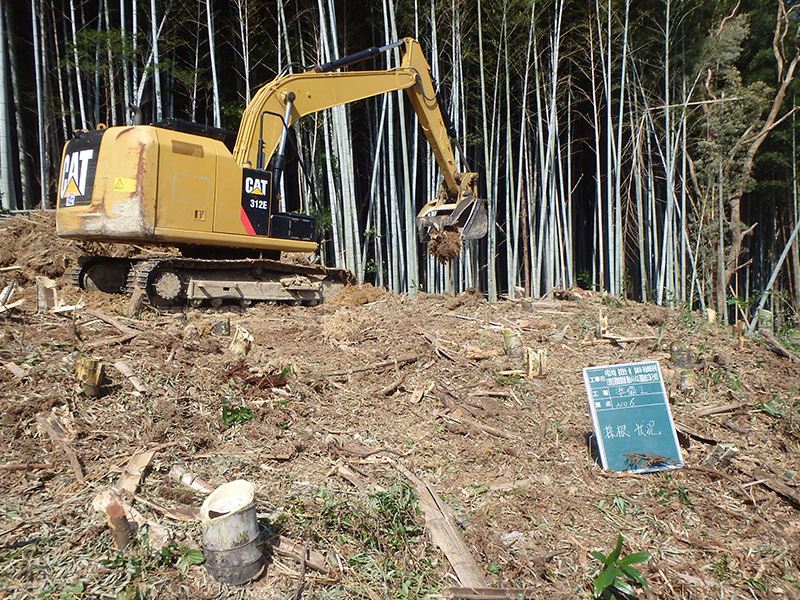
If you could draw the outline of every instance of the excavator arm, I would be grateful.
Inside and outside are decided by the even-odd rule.
[[[485,236],[488,226],[484,203],[477,199],[477,174],[459,171],[444,116],[439,106],[429,66],[417,41],[411,38],[405,39],[381,48],[375,48],[321,65],[310,71],[280,76],[259,90],[244,112],[233,155],[236,162],[243,167],[265,169],[271,158],[277,181],[282,170],[284,150],[288,129],[302,116],[397,90],[405,90],[413,107],[443,175],[443,181],[438,197],[426,204],[418,214],[417,225],[422,241],[429,241],[431,233],[457,229],[462,238],[475,239]],[[337,69],[398,46],[403,47],[401,66],[389,70],[341,71]]]

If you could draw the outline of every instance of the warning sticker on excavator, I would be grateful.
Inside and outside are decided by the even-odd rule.
[[[125,178],[119,177],[114,179],[114,183],[113,190],[116,192],[136,192],[136,179],[132,178]]]

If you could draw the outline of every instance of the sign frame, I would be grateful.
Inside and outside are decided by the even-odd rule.
[[[601,464],[604,470],[609,469],[619,472],[644,473],[675,469],[684,466],[677,434],[672,416],[659,362],[652,360],[639,362],[585,367],[582,372]]]

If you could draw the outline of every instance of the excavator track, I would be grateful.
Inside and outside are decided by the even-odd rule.
[[[77,266],[71,269],[66,275],[69,280],[78,287],[92,291],[99,291],[109,293],[119,293],[125,287],[127,275],[133,262],[131,259],[93,256],[86,256],[80,258]]]
[[[99,273],[107,280],[113,280],[118,289],[102,289],[102,291],[119,292],[125,289],[130,293],[141,293],[146,302],[156,307],[210,305],[215,307],[234,302],[244,306],[261,301],[311,305],[318,304],[355,279],[350,271],[319,266],[297,265],[266,259],[200,259],[177,257],[138,260],[91,257],[73,274],[72,280],[84,289],[99,289],[90,274]]]

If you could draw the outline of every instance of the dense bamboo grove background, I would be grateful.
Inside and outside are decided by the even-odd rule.
[[[299,156],[285,185],[298,189],[325,224],[324,259],[395,291],[484,289],[491,296],[546,295],[555,288],[580,285],[657,303],[715,309],[728,320],[751,314],[759,301],[791,319],[800,306],[795,98],[800,6],[793,0],[387,0],[336,2],[328,0],[18,0],[3,2],[0,17],[0,192],[4,209],[52,206],[61,147],[74,129],[131,123],[127,104],[141,105],[148,121],[177,117],[235,130],[251,94],[285,68],[300,71],[306,66],[413,35],[423,42],[443,103],[455,124],[470,170],[479,170],[492,224],[488,239],[470,243],[453,266],[438,265],[416,241],[412,220],[417,209],[436,194],[439,175],[410,107],[400,92],[305,118],[294,133]],[[392,68],[399,60],[394,51],[350,68]]]

